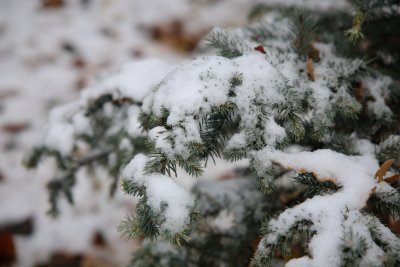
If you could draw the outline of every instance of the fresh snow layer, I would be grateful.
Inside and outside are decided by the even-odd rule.
[[[145,97],[171,69],[172,66],[158,59],[147,59],[134,62],[130,62],[125,64],[115,73],[101,83],[93,86],[88,90],[83,91],[81,99],[88,99],[86,100],[94,99],[105,94],[112,94],[115,99],[126,97],[130,98],[135,102],[142,102]]]

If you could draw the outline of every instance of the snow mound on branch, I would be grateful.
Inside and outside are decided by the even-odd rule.
[[[367,251],[363,261],[366,265],[380,265],[385,254],[379,246],[375,244],[366,225],[369,223],[367,219],[360,211],[365,205],[373,188],[378,185],[374,178],[375,171],[379,168],[377,160],[370,154],[359,156],[348,156],[329,150],[324,149],[311,152],[306,151],[291,153],[275,151],[268,156],[271,160],[287,169],[293,169],[300,173],[311,172],[321,181],[329,180],[342,187],[339,191],[331,195],[317,196],[307,200],[300,204],[283,212],[269,223],[269,229],[270,233],[263,238],[259,249],[264,250],[266,245],[272,245],[278,241],[279,236],[286,236],[292,227],[297,223],[304,221],[312,222],[312,230],[316,232],[311,238],[309,245],[310,257],[306,256],[289,261],[286,266],[339,266],[341,259],[341,245],[349,233],[362,238],[365,242]],[[385,231],[386,239],[398,242],[395,237],[390,231]]]
[[[191,62],[183,64],[166,77],[152,96],[145,100],[143,110],[148,113],[153,112],[156,116],[161,116],[162,107],[168,109],[170,113],[167,123],[170,125],[176,125],[181,121],[184,115],[192,114],[200,110],[205,113],[211,111],[211,108],[217,106],[224,104],[227,100],[227,96],[231,87],[230,81],[236,73],[242,75],[243,84],[237,88],[238,102],[244,108],[249,101],[254,98],[256,93],[265,93],[270,99],[282,97],[271,90],[267,90],[264,86],[270,84],[276,79],[279,74],[275,68],[260,54],[252,54],[232,59],[234,60],[218,56],[214,56],[198,58]],[[255,90],[248,90],[251,86]]]
[[[172,66],[158,59],[148,59],[128,63],[121,67],[115,74],[104,80],[92,86],[85,89],[79,99],[71,103],[56,108],[51,111],[48,127],[44,140],[44,145],[59,152],[63,155],[67,155],[71,153],[74,147],[76,137],[82,133],[91,134],[93,130],[90,124],[89,118],[86,114],[87,107],[95,100],[105,95],[111,95],[114,100],[128,98],[134,101],[134,103],[140,103],[155,87],[167,73],[171,70]],[[138,119],[140,108],[132,105],[128,111],[129,116],[126,123],[115,121],[120,124],[118,128],[125,127],[127,133],[134,137],[140,135],[141,131]],[[110,106],[110,113],[114,112]]]
[[[142,102],[143,100],[171,69],[172,66],[158,59],[147,59],[139,61],[126,63],[116,73],[100,83],[84,91],[81,98],[87,101],[98,97],[105,94],[112,94],[114,99],[125,97],[131,98],[134,102]]]
[[[137,185],[146,187],[147,202],[153,210],[159,213],[162,212],[162,207],[167,205],[163,213],[165,217],[165,221],[161,224],[161,229],[174,234],[182,231],[189,221],[190,208],[194,206],[194,199],[192,195],[181,186],[175,182],[170,177],[159,174],[153,174],[145,175],[144,170],[148,157],[142,154],[137,154],[125,168],[122,175],[123,179],[132,179]]]
[[[375,173],[379,166],[377,161],[373,155],[353,156],[347,156],[343,154],[326,149],[323,149],[311,152],[306,151],[295,153],[287,153],[279,151],[274,152],[271,159],[285,168],[297,170],[299,172],[305,171],[314,173],[319,180],[330,180],[343,187],[337,200],[338,205],[342,204],[350,209],[359,209],[364,206],[371,190],[376,184],[374,177]]]

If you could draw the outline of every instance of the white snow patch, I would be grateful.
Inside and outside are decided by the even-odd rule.
[[[189,213],[190,209],[194,204],[194,199],[192,195],[169,177],[161,174],[154,174],[144,175],[144,169],[145,165],[148,160],[148,157],[142,154],[137,154],[125,168],[123,172],[123,179],[132,179],[135,183],[146,186],[146,193],[148,200],[148,204],[157,212],[161,212],[161,208],[165,205],[167,205],[164,213],[166,220],[161,224],[161,229],[169,232],[173,234],[183,230],[185,226],[189,221]]]

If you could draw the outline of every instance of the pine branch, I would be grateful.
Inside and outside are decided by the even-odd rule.
[[[312,222],[304,220],[301,220],[292,225],[292,227],[284,234],[277,235],[273,243],[267,243],[265,239],[261,239],[259,247],[252,261],[252,265],[256,267],[269,266],[272,260],[277,252],[284,256],[290,256],[292,252],[291,246],[295,240],[307,240],[313,235],[313,231],[311,230]],[[268,225],[264,225],[263,228],[267,230],[266,235],[273,232],[273,229],[269,229]]]
[[[341,266],[346,267],[355,267],[360,265],[365,254],[367,249],[367,244],[365,238],[358,236],[353,231],[349,231],[343,235],[342,247],[339,249],[342,251]]]
[[[316,195],[332,194],[333,193],[337,192],[341,187],[330,181],[320,181],[311,173],[301,173],[303,174],[299,174],[293,179],[298,183],[306,186],[306,191],[305,189],[304,195],[305,197],[310,198]]]
[[[290,28],[292,33],[293,43],[293,48],[297,53],[300,57],[304,58],[308,56],[312,48],[312,43],[315,39],[316,19],[311,16],[305,15],[304,11],[298,11],[293,14],[291,23],[290,24]]]
[[[400,170],[400,135],[392,135],[387,138],[387,139],[380,143],[376,150],[376,155],[380,162],[383,162],[389,159],[394,159],[393,167],[395,167],[399,172]]]
[[[236,107],[234,103],[228,102],[220,106],[213,108],[210,114],[205,114],[200,120],[201,138],[203,142],[205,148],[203,158],[207,158],[209,154],[212,157],[220,157],[220,153],[223,149],[225,141],[231,136],[237,127],[237,123],[234,119],[234,115]]]
[[[398,189],[394,189],[390,192],[381,193],[383,192],[377,192],[373,195],[372,195],[368,201],[368,206],[372,206],[383,214],[387,214],[391,215],[396,218],[400,218],[400,190]]]
[[[136,207],[137,207],[136,215],[134,217],[128,216],[121,223],[118,228],[119,232],[124,236],[130,239],[135,238],[140,238],[145,237],[151,240],[155,239],[159,236],[160,232],[160,225],[163,220],[161,216],[162,212],[154,212],[152,208],[147,204],[147,199],[145,195],[139,201]]]
[[[225,149],[223,153],[224,158],[232,162],[240,160],[248,157],[248,152],[246,148],[234,148],[232,149]]]
[[[165,127],[169,127],[168,126],[166,122],[169,115],[169,110],[162,106],[161,111],[161,115],[162,116],[158,117],[153,114],[147,114],[143,112],[140,113],[139,118],[140,123],[143,129],[143,130],[147,131],[157,126],[161,125]]]
[[[384,226],[379,220],[379,219],[374,216],[370,215],[366,215],[368,222],[368,227],[370,231],[372,237],[374,241],[382,247],[386,254],[386,258],[382,259],[382,263],[386,266],[398,266],[400,263],[400,256],[398,252],[400,248],[400,242],[399,238]]]
[[[112,149],[109,149],[104,151],[97,151],[92,153],[77,161],[72,161],[62,176],[55,178],[48,183],[49,194],[50,208],[48,213],[54,217],[57,217],[59,214],[58,205],[59,197],[62,192],[70,204],[73,204],[73,196],[71,190],[75,183],[75,176],[79,169],[82,167],[89,165],[94,162],[102,159],[108,156]]]
[[[217,49],[220,55],[229,58],[234,58],[242,55],[252,50],[243,40],[234,34],[222,29],[218,28],[214,28],[207,36],[205,40],[207,41],[208,45],[212,47]]]
[[[342,153],[348,155],[353,155],[357,154],[355,145],[354,141],[355,141],[352,137],[347,135],[348,134],[340,133],[335,133],[332,137],[330,141],[326,144],[326,147]]]
[[[122,183],[122,188],[125,193],[129,195],[142,197],[145,196],[145,188],[143,185],[139,185],[136,183],[130,180],[123,180]]]

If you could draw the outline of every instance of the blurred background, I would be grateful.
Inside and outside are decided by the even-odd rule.
[[[116,229],[125,215],[134,213],[135,199],[125,195],[119,190],[113,198],[109,197],[110,180],[105,173],[97,172],[95,178],[84,172],[78,173],[76,185],[73,190],[75,204],[70,206],[64,198],[59,202],[61,214],[56,220],[45,214],[49,207],[47,185],[54,176],[56,169],[53,161],[43,161],[38,169],[29,171],[21,164],[33,147],[38,146],[42,142],[49,112],[54,107],[77,99],[83,88],[90,86],[113,72],[124,63],[151,58],[158,58],[173,65],[189,59],[206,51],[202,38],[214,27],[230,28],[244,25],[259,3],[290,6],[305,6],[309,9],[321,11],[341,10],[350,11],[348,0],[0,0],[0,267],[20,266],[25,267],[98,267],[124,266],[129,262],[132,252],[141,245],[141,240],[125,240]],[[220,168],[207,173],[208,178],[229,178],[230,174],[226,165],[218,163]]]
[[[119,192],[111,200],[108,194],[109,182],[106,177],[87,177],[83,174],[78,175],[77,185],[74,189],[75,205],[71,206],[64,201],[60,203],[61,216],[54,220],[46,214],[48,207],[47,183],[55,174],[54,162],[45,162],[36,170],[28,172],[21,163],[30,150],[42,141],[49,109],[77,98],[81,90],[112,71],[125,62],[156,57],[173,64],[196,55],[202,49],[197,47],[200,40],[213,26],[227,27],[243,25],[250,10],[256,1],[242,0],[4,0],[0,1],[0,266],[56,266],[125,266],[139,242],[121,238],[116,228],[125,214],[134,212],[134,199]]]

